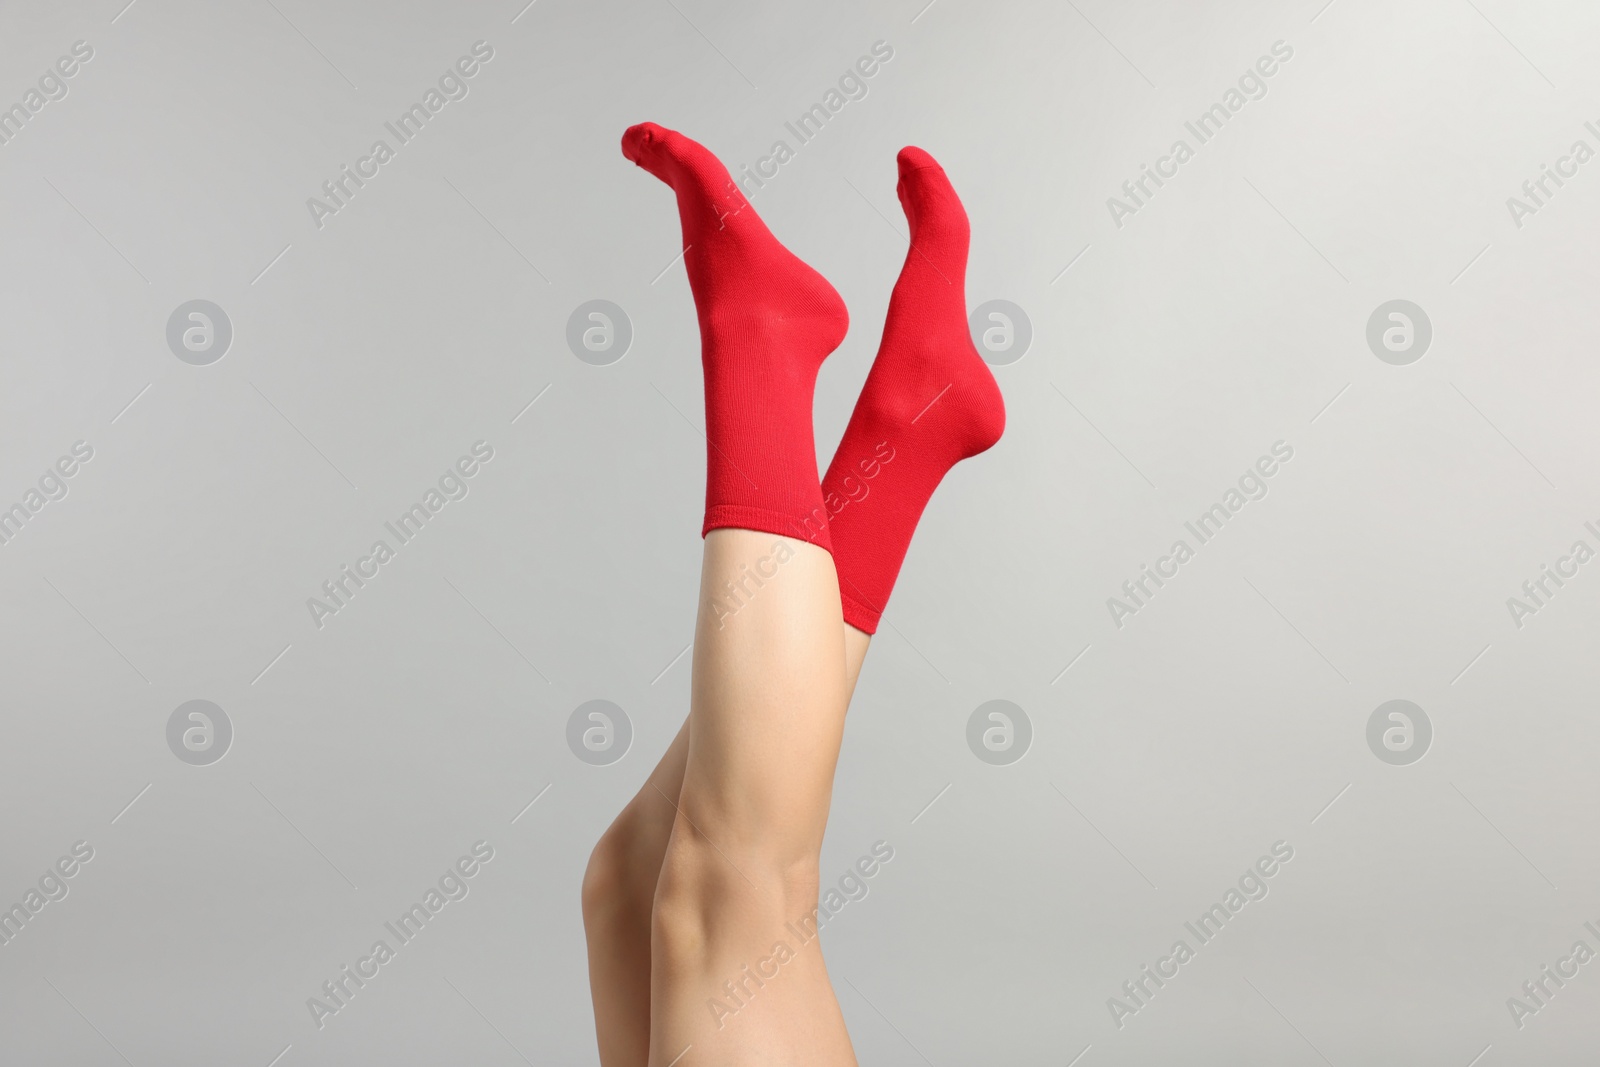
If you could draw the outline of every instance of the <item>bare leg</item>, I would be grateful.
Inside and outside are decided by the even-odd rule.
[[[855,1061],[814,932],[820,852],[843,725],[845,678],[837,578],[830,554],[814,546],[762,533],[726,528],[706,537],[695,651],[688,754],[681,791],[651,914],[651,1065],[735,1063],[853,1065]],[[718,591],[750,571],[771,575],[735,615],[718,614]]]
[[[853,1067],[855,1059],[817,942],[817,862],[828,814],[847,697],[838,572],[827,546],[827,508],[815,470],[810,405],[818,366],[843,338],[848,316],[835,290],[766,231],[716,157],[680,134],[646,123],[628,129],[623,154],[672,187],[677,195],[686,265],[700,323],[706,385],[707,503],[700,607],[696,630],[687,754],[650,915],[650,1065],[728,1064],[818,1064]]]
[[[650,1017],[650,929],[655,888],[676,812],[689,746],[689,724],[687,719],[638,794],[627,804],[595,846],[584,876],[582,898],[591,988],[601,1067],[645,1067],[648,1058]]]
[[[592,998],[602,1067],[645,1067],[648,1058],[650,1011],[650,928],[653,900],[675,815],[688,753],[688,718],[638,793],[621,812],[593,850],[584,878],[583,905]],[[852,696],[872,635],[843,623],[845,687]]]

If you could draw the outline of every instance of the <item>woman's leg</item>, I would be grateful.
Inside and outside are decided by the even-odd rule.
[[[817,857],[826,820],[845,702],[840,593],[830,547],[812,429],[812,401],[820,363],[842,342],[849,317],[830,284],[776,241],[714,155],[687,137],[644,123],[623,135],[623,154],[670,186],[677,196],[685,265],[700,328],[707,446],[705,544],[692,673],[688,753],[651,914],[651,1063],[664,1067],[695,1047],[699,1062],[855,1062],[817,950],[789,960],[785,982],[754,1005],[731,982],[773,952],[777,937],[807,899],[815,906]],[[717,1001],[723,1014],[741,1014],[738,1027],[726,1027]]]
[[[602,836],[591,854],[582,885],[582,909],[588,952],[589,974],[601,1067],[646,1067],[650,1026],[650,927],[655,888],[676,812],[675,805],[681,789],[688,748],[688,719],[644,784]]]
[[[749,1063],[847,1065],[855,1062],[815,935],[817,868],[844,719],[845,677],[838,582],[831,556],[815,546],[754,531],[723,528],[706,538],[694,661],[688,754],[675,818],[656,889],[652,922],[651,1065],[665,1067],[688,1052],[683,1064]],[[721,590],[750,572],[769,576],[731,617],[719,613]]]
[[[590,982],[602,1067],[645,1067],[648,1055],[650,1018],[650,927],[655,892],[680,796],[688,750],[688,718],[642,787],[612,823],[592,853],[583,883],[583,911],[588,951]],[[853,693],[872,635],[844,623],[845,679],[847,695]]]
[[[702,992],[714,1029],[701,1038],[701,1054],[804,1056],[813,1062],[854,1062],[819,952],[799,955],[815,941],[816,867],[846,700],[828,698],[834,673],[817,653],[817,596],[838,596],[834,583],[815,583],[825,571],[845,585],[844,618],[867,631],[849,630],[853,659],[839,688],[852,687],[868,633],[874,630],[923,505],[950,465],[993,444],[1004,422],[998,390],[964,335],[963,292],[967,220],[941,169],[917,149],[901,153],[901,194],[914,240],[895,292],[883,346],[829,475],[826,512],[813,481],[808,402],[816,366],[842,333],[842,310],[830,288],[777,244],[709,153],[675,134],[648,126],[629,131],[623,151],[677,190],[686,254],[700,322],[707,379],[708,531],[727,528],[707,539],[688,751],[652,915],[652,1049],[656,1065],[679,1061],[694,1048],[693,1002]],[[860,506],[838,527],[854,533],[851,565],[833,574],[832,559],[812,547],[779,539],[762,555],[755,530],[794,532],[813,543],[828,543],[810,521],[867,496],[860,477],[874,478],[900,445],[911,458],[868,524]],[[782,929],[768,953],[716,985],[713,973],[752,940]],[[649,789],[665,797],[678,772],[669,756]],[[801,562],[799,580],[781,581],[774,560]],[[771,713],[750,727],[733,711],[742,705]],[[782,997],[755,997],[787,970]],[[951,400],[919,429],[916,424],[948,393]],[[818,681],[810,692],[795,688],[801,676]],[[635,848],[647,868],[655,846]],[[650,827],[652,816],[637,809],[635,822]],[[803,903],[797,922],[779,918]],[[769,595],[751,600],[750,581]],[[743,1033],[727,1031],[730,1021],[744,1022]],[[613,837],[639,843],[625,828]],[[728,611],[724,589],[739,608]],[[923,404],[928,384],[940,386]]]

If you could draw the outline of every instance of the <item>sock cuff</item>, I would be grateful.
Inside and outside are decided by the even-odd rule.
[[[702,529],[703,538],[713,530],[723,528],[737,528],[769,533],[817,545],[832,554],[833,550],[825,517],[814,521],[802,519],[793,515],[745,505],[713,505],[707,509]]]
[[[841,604],[844,622],[872,636],[876,633],[883,611],[870,608],[841,589]]]

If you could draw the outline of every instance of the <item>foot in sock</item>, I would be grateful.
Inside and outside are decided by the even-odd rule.
[[[995,445],[1004,430],[1004,404],[996,381],[970,340],[964,290],[970,232],[966,212],[939,164],[923,150],[909,146],[899,153],[899,196],[910,227],[911,245],[891,298],[880,349],[822,487],[846,622],[868,633],[875,633],[918,521],[935,488],[954,464]]]
[[[844,304],[830,284],[788,250],[771,233],[746,200],[721,162],[705,147],[674,131],[647,122],[628,129],[622,138],[622,154],[675,189],[679,209],[686,266],[701,331],[708,449],[707,506],[702,535],[720,526],[746,528],[806,540],[830,549],[827,526],[815,520],[822,513],[812,425],[812,403],[818,368],[843,339],[849,321]]]

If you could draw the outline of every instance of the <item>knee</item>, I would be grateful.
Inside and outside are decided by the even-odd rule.
[[[815,852],[740,846],[738,842],[700,833],[680,820],[667,850],[656,885],[651,916],[652,939],[658,951],[668,959],[689,959],[715,952],[719,941],[743,941],[746,935],[781,929],[784,924],[811,918],[818,899],[818,862]]]
[[[591,923],[607,911],[619,897],[625,887],[625,866],[619,845],[608,830],[599,840],[592,851],[584,872],[581,888],[582,910],[586,923]]]
[[[629,915],[648,915],[655,887],[656,869],[649,861],[646,828],[637,812],[631,806],[624,810],[600,838],[592,851],[583,875],[581,890],[582,910],[586,924],[591,925]]]

